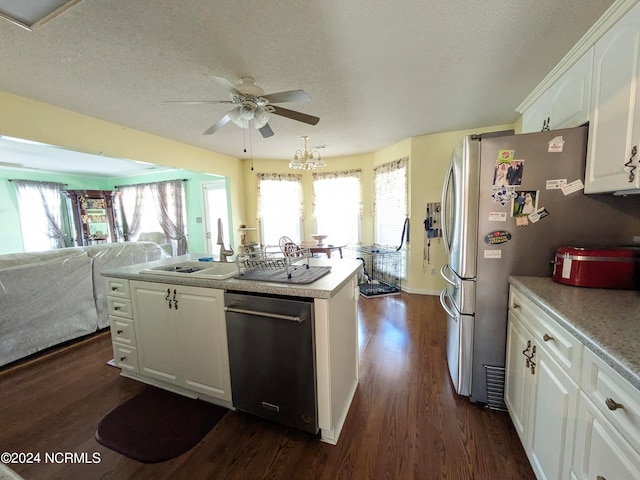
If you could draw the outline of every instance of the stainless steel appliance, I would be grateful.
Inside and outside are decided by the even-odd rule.
[[[632,196],[624,198],[602,195],[584,195],[580,187],[584,179],[587,135],[587,127],[519,135],[493,136],[466,136],[453,153],[443,189],[442,208],[442,225],[445,246],[449,255],[448,263],[440,271],[448,285],[439,296],[448,318],[446,347],[449,368],[456,391],[474,401],[486,403],[491,397],[487,383],[487,368],[504,368],[509,275],[552,276],[555,251],[559,246],[588,244],[594,246],[631,244],[634,236],[640,232],[640,201]]]
[[[314,434],[318,433],[313,300],[294,297],[280,297],[232,292],[226,292],[225,297],[225,306],[233,403],[235,408]]]

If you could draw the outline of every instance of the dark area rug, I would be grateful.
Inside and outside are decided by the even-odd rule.
[[[165,461],[184,453],[196,445],[216,424],[229,410],[200,400],[190,398],[147,385],[139,394],[117,407],[104,417],[96,430],[95,437],[97,441],[108,448],[135,460],[146,463],[155,463]]]

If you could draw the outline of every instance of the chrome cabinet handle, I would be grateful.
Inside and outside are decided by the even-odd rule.
[[[624,408],[622,404],[617,403],[617,402],[610,398],[606,398],[605,403],[607,407],[609,410],[614,411],[618,409],[619,408]]]
[[[543,336],[543,340],[546,342],[551,341],[549,340],[554,340],[554,337],[552,337],[545,333]]]

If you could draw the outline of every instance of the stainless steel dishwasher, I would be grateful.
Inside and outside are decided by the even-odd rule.
[[[318,433],[314,326],[313,299],[227,292],[225,296],[225,306],[233,403],[235,408],[314,434]]]

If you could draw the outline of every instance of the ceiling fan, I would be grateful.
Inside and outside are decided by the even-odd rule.
[[[240,84],[235,86],[223,77],[207,75],[219,86],[231,94],[231,100],[176,101],[166,101],[162,103],[201,104],[230,104],[237,105],[202,134],[207,135],[213,134],[230,121],[243,128],[247,128],[252,125],[259,130],[263,138],[272,137],[274,133],[268,123],[271,113],[315,126],[319,121],[318,117],[280,107],[274,104],[280,103],[309,101],[311,97],[301,89],[269,94],[264,94],[263,90],[255,84],[255,80],[250,77],[242,77]]]

